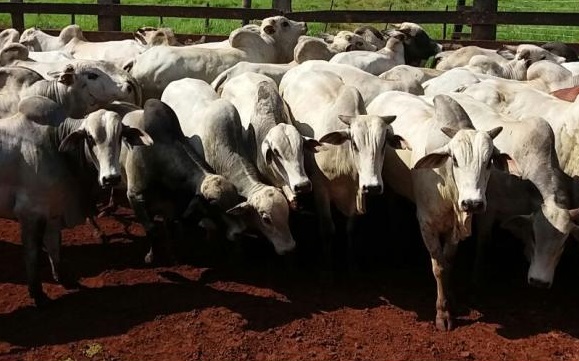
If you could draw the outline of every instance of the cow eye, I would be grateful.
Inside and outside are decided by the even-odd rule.
[[[453,154],[452,159],[453,165],[454,167],[458,167],[457,161],[454,155]]]
[[[362,47],[363,45],[364,44],[360,41],[356,42],[356,44],[358,47]]]
[[[264,213],[264,214],[261,215],[261,217],[264,223],[269,224],[267,225],[271,225],[272,224],[272,220],[270,216],[269,215]]]
[[[282,22],[282,24],[283,27],[288,27],[289,25],[290,24],[286,21]]]
[[[94,73],[91,72],[90,74],[89,72],[87,76],[89,80],[94,80],[98,78],[98,74]]]

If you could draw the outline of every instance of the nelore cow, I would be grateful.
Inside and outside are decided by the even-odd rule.
[[[93,208],[91,195],[96,188],[115,186],[121,179],[119,157],[122,139],[133,145],[151,145],[151,138],[139,129],[123,125],[119,116],[115,113],[103,110],[98,110],[81,119],[68,118],[62,107],[46,97],[35,96],[20,100],[17,113],[9,118],[2,119],[0,126],[0,165],[5,171],[0,174],[0,217],[17,220],[20,224],[22,243],[24,248],[29,294],[38,306],[49,300],[42,288],[38,267],[40,254],[43,246],[47,249],[55,280],[64,282],[60,270],[60,256],[61,230],[83,223]]]

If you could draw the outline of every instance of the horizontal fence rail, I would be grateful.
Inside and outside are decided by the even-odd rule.
[[[11,0],[0,3],[0,13],[11,14],[12,26],[21,32],[24,28],[24,14],[43,14],[78,15],[93,15],[99,18],[99,32],[86,32],[87,39],[95,41],[113,40],[131,38],[133,33],[120,33],[120,20],[122,16],[178,18],[219,19],[241,20],[246,21],[257,20],[276,15],[284,15],[292,20],[319,23],[396,23],[410,21],[421,24],[460,24],[472,26],[471,43],[476,45],[477,41],[496,40],[496,25],[537,25],[578,26],[579,13],[549,12],[518,12],[496,11],[497,7],[483,8],[472,6],[457,6],[456,10],[438,11],[385,11],[363,10],[332,10],[285,12],[275,9],[230,8],[203,6],[179,6],[133,5],[115,4],[120,0],[101,0],[96,4],[44,3],[26,3],[21,0]],[[202,35],[179,34],[179,40],[197,41]],[[228,35],[205,35],[206,41],[213,41],[226,39]],[[443,40],[444,43],[469,44],[468,40],[454,40],[449,41]],[[475,0],[483,5],[494,0]],[[508,41],[501,41],[500,44],[508,44]],[[577,49],[579,44],[572,44]]]

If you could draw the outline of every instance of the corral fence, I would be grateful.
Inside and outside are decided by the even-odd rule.
[[[384,23],[396,23],[410,21],[421,24],[444,24],[443,38],[438,40],[444,43],[474,44],[486,47],[496,47],[497,25],[523,25],[531,27],[542,26],[579,26],[579,8],[573,12],[503,11],[499,6],[499,0],[473,0],[472,5],[466,6],[464,0],[458,0],[455,7],[451,9],[447,6],[444,11],[422,10],[418,11],[396,10],[338,10],[290,11],[286,8],[256,9],[240,7],[236,8],[228,8],[204,6],[134,5],[119,4],[119,0],[100,0],[95,4],[49,3],[27,3],[22,0],[11,0],[0,3],[0,14],[10,14],[13,28],[22,31],[25,27],[24,14],[55,14],[70,15],[73,24],[76,15],[92,15],[98,17],[98,32],[84,32],[87,39],[97,41],[133,38],[133,33],[121,31],[121,17],[126,16],[172,18],[221,19],[240,20],[242,24],[252,20],[259,20],[269,16],[282,15],[294,20],[312,23],[363,23],[367,24]],[[203,35],[177,34],[180,41],[195,41]],[[207,41],[225,40],[227,35],[205,35]],[[455,28],[451,37],[446,39],[446,27],[448,23]],[[579,38],[565,41],[579,50]],[[471,33],[463,33],[464,25],[471,27]],[[501,45],[511,42],[502,40]],[[243,1],[245,6],[252,1]],[[48,31],[54,34],[58,30]]]

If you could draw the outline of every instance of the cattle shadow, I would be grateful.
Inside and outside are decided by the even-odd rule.
[[[247,322],[246,329],[261,331],[288,323],[296,319],[308,318],[322,310],[330,310],[349,305],[339,301],[340,294],[352,290],[334,291],[324,297],[319,296],[312,298],[308,296],[321,291],[306,286],[304,297],[283,301],[272,298],[249,295],[245,293],[216,290],[208,285],[193,281],[172,272],[166,272],[161,275],[175,283],[149,283],[86,289],[65,295],[55,300],[45,308],[25,307],[8,314],[0,315],[0,339],[17,346],[30,347],[67,343],[87,339],[124,334],[133,327],[152,320],[159,316],[192,311],[212,307],[224,307],[242,316]],[[377,302],[368,304],[366,295],[359,298],[351,298],[351,307],[360,307],[364,308],[377,306]]]
[[[360,271],[353,275],[341,274],[333,285],[322,285],[317,276],[319,243],[316,237],[316,219],[310,215],[294,215],[291,220],[298,248],[291,261],[275,255],[270,244],[262,239],[247,239],[239,243],[227,242],[209,245],[209,250],[202,250],[203,242],[192,243],[192,255],[189,263],[197,267],[209,267],[198,281],[193,281],[175,272],[164,272],[160,274],[168,283],[152,283],[84,289],[60,297],[47,309],[24,308],[0,316],[0,338],[15,345],[28,347],[122,334],[131,328],[159,316],[221,306],[241,314],[250,330],[262,331],[322,312],[343,308],[366,309],[388,304],[416,313],[418,321],[434,322],[436,290],[428,255],[415,222],[414,207],[406,202],[370,203],[368,215],[359,218],[359,231],[356,249]],[[557,271],[553,288],[547,291],[535,290],[526,285],[527,264],[523,256],[522,246],[506,233],[499,230],[491,247],[486,285],[473,289],[470,279],[475,248],[474,240],[468,239],[460,244],[453,273],[457,305],[458,327],[480,322],[498,324],[497,335],[514,340],[557,330],[579,338],[579,312],[576,307],[579,291],[575,285],[579,275],[579,247],[576,242],[569,243]],[[142,257],[145,246],[141,236],[131,241],[113,242],[108,250],[99,244],[68,246],[63,251],[66,258],[73,259],[83,278],[111,269],[144,268]],[[24,269],[20,245],[0,241],[0,266],[16,257],[20,265],[20,272],[4,267],[0,277],[1,282],[24,282]],[[289,302],[242,293],[216,290],[211,283],[229,281],[271,289],[283,295]],[[346,250],[344,237],[339,237],[336,257],[342,265]],[[467,317],[472,308],[483,315],[476,319]],[[343,231],[344,221],[338,217],[339,230]],[[233,262],[223,253],[223,249],[232,254]],[[46,264],[45,271],[47,280],[50,273]]]

